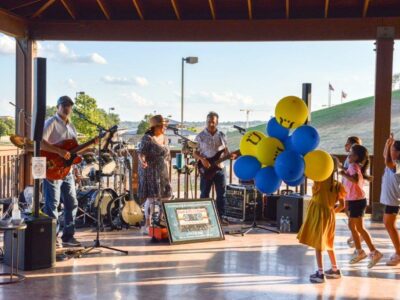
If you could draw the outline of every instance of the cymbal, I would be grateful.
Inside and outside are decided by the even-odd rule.
[[[11,140],[12,144],[19,148],[24,149],[29,148],[33,148],[33,141],[25,137],[20,136],[16,135],[11,135],[10,138],[10,142]]]

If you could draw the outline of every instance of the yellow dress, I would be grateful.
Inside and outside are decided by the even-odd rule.
[[[346,193],[344,186],[340,183],[334,180],[332,191],[331,190],[332,182],[330,178],[323,182],[315,182],[312,189],[313,191],[313,195],[307,211],[306,217],[300,230],[297,236],[300,243],[307,245],[321,251],[326,250],[333,250],[335,230],[335,219],[334,206],[338,199],[344,199]]]

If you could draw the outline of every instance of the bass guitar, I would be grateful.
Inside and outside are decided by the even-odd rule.
[[[114,126],[107,131],[83,144],[79,145],[76,140],[72,139],[65,140],[57,144],[54,144],[55,147],[66,150],[72,154],[69,160],[67,160],[59,156],[58,154],[42,150],[40,155],[46,157],[47,168],[46,173],[46,178],[50,180],[57,180],[65,178],[69,173],[71,168],[74,164],[78,164],[82,162],[82,158],[78,155],[84,151],[90,146],[95,143],[97,138],[102,138],[111,133],[116,131],[118,127]]]
[[[197,167],[199,172],[201,176],[207,180],[209,180],[213,179],[216,173],[223,169],[218,165],[221,163],[226,160],[230,159],[230,158],[232,154],[237,154],[235,155],[240,156],[240,150],[235,150],[237,151],[232,152],[225,156],[221,156],[225,151],[225,149],[218,151],[212,158],[207,158],[210,164],[210,168],[206,168],[200,160],[197,163]]]

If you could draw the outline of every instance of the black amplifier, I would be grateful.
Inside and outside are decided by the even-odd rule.
[[[253,220],[254,216],[254,208],[256,203],[256,219],[261,219],[262,215],[263,204],[262,199],[262,194],[256,190],[254,186],[250,185],[243,185],[231,184],[227,185],[226,192],[225,212],[224,216],[230,219],[241,221],[248,221]]]

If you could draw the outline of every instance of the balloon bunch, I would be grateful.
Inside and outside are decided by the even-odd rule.
[[[237,159],[234,165],[234,172],[237,177],[242,180],[254,180],[255,185],[258,190],[263,193],[272,193],[279,189],[283,181],[290,186],[296,186],[304,182],[305,176],[315,181],[324,181],[330,176],[334,168],[334,164],[330,154],[322,150],[316,150],[319,144],[320,140],[319,134],[315,128],[309,125],[304,125],[308,117],[308,108],[303,100],[294,96],[288,96],[280,100],[276,106],[275,111],[275,117],[270,120],[266,126],[266,133],[259,131],[247,131],[240,141],[240,151],[242,156]]]

